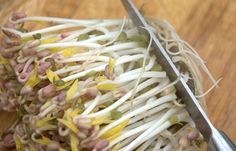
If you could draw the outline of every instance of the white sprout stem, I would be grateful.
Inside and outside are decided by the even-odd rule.
[[[130,137],[129,137],[121,142],[119,144],[119,149],[120,147],[121,149],[118,150],[121,151],[122,151],[122,148],[122,147],[126,146],[136,138],[139,134],[135,134],[137,135],[134,135]]]
[[[108,63],[102,62],[93,62],[95,63],[87,64],[88,65],[84,67],[83,66],[84,70],[86,70],[97,67]]]
[[[34,57],[31,57],[26,63],[24,67],[22,72],[25,73],[30,65],[34,60]]]
[[[149,134],[145,139],[147,140],[158,134],[167,128],[176,123],[172,123],[168,120],[169,121],[165,121],[166,124],[167,122],[169,126],[165,128],[163,126],[163,129],[159,130],[156,128],[160,126],[154,127],[153,126],[154,130],[151,128],[149,128],[153,130],[150,134],[149,132],[150,136]],[[177,122],[180,122],[185,121],[185,122],[189,120],[189,117],[186,111],[183,110],[183,107],[182,110],[179,114],[178,112],[178,115],[172,115],[175,116],[177,118]]]
[[[113,38],[116,37],[119,32],[120,31],[112,31],[114,32],[110,32],[104,35],[97,36],[90,38],[86,40],[83,41],[85,42],[95,42],[99,40],[108,40]]]
[[[173,86],[179,81],[180,77],[178,77],[175,81],[169,84],[168,84],[169,80],[168,78],[166,81],[163,81],[163,85],[159,90],[157,87],[148,91],[148,92],[136,98],[137,100],[147,98],[145,97],[150,97],[159,93],[164,90]],[[150,93],[153,92],[153,94]],[[168,85],[166,85],[167,83]]]
[[[168,143],[163,149],[163,151],[172,151],[173,149],[173,147],[171,143]]]
[[[110,124],[105,127],[99,132],[98,137],[100,136],[110,129],[118,125],[128,119],[132,117],[141,113],[143,113],[148,110],[157,106],[158,105],[171,101],[177,98],[175,94],[169,94],[169,95],[162,97],[153,102],[135,110],[123,116],[119,119]]]
[[[124,69],[123,65],[119,65],[115,67],[114,70],[115,75],[121,74],[124,73]],[[120,56],[116,53],[114,52],[112,52],[111,55],[113,58],[117,60]]]
[[[140,47],[139,46],[137,42],[127,42],[125,43],[119,43],[115,45],[109,46],[102,49],[101,49],[99,53],[101,54],[104,53],[109,53],[115,51],[134,48]],[[81,53],[73,56],[78,56],[85,55],[85,56],[93,54],[93,53],[92,51],[88,51],[90,52]]]
[[[123,20],[119,19],[115,20],[116,19],[112,20],[111,19],[109,20],[110,19],[106,20],[105,18],[104,22],[101,23],[96,26],[100,27],[104,27],[107,26],[105,27],[110,26],[114,26],[122,24]]]
[[[161,122],[157,122],[151,127],[138,137],[126,147],[124,151],[129,151],[135,148],[140,144],[149,139],[158,134],[162,131],[166,129],[172,125],[173,123],[169,122],[171,121],[168,121],[168,120],[163,123],[163,121]],[[187,114],[185,113],[181,113],[177,115],[174,115],[177,117],[178,121],[178,122],[183,120],[187,118]],[[164,118],[166,116],[163,116],[160,120]],[[173,114],[174,113],[170,114],[173,115]],[[170,113],[169,111],[168,113]]]
[[[41,29],[26,33],[21,34],[22,39],[23,38],[26,38],[38,33],[42,34],[45,33],[54,31],[59,30],[65,29],[68,28],[76,27],[79,25],[73,24],[60,24],[62,25],[57,25]]]
[[[92,71],[96,71],[96,72],[104,70],[106,65],[101,65],[103,66],[99,66],[95,68],[89,69],[88,70],[77,73],[64,78],[62,80],[66,82],[72,80],[85,76],[87,74]],[[116,63],[115,66],[119,65],[132,61],[138,60],[144,57],[142,56],[144,55],[139,54],[141,55],[126,56],[119,58]]]
[[[126,90],[130,90],[134,87],[135,83],[135,80],[132,80],[126,83],[117,83],[120,87],[121,89],[122,87],[128,89]],[[142,81],[144,81],[148,79],[149,78],[143,78]],[[156,83],[158,83],[158,79],[160,78],[156,78]]]
[[[44,103],[40,108],[40,110],[44,110],[48,107],[52,105],[54,103],[52,101],[48,101]]]
[[[163,139],[161,137],[157,139],[157,142],[153,149],[153,151],[160,150],[161,146],[163,142]]]
[[[116,34],[114,38],[109,42],[104,45],[105,46],[107,46],[111,44],[116,41],[123,30],[126,22],[126,17],[124,17],[123,22],[119,31],[118,34]]]
[[[178,148],[179,148],[178,140],[176,139],[172,133],[168,130],[164,130],[161,134],[163,136],[167,138],[168,140],[169,138],[169,140],[173,146],[173,147],[177,149]]]
[[[95,113],[90,114],[87,116],[91,118],[95,117],[99,117],[104,115],[116,108],[126,101],[128,99],[131,97],[132,93],[133,90],[132,90],[126,94],[121,98],[111,105],[112,106],[107,107],[107,108]],[[152,78],[142,83],[138,86],[137,91],[139,91],[148,86],[156,82],[156,79],[154,78]]]
[[[92,68],[96,68],[96,67],[105,65],[105,62],[94,62],[96,63],[89,64],[85,67],[83,67],[83,65],[67,66],[64,67],[58,70],[54,71],[54,74],[55,72],[58,76],[59,75],[70,72],[76,73],[83,70],[88,70]],[[42,79],[46,79],[47,78],[46,75],[41,77]]]
[[[131,97],[131,99],[133,99],[135,95],[137,92],[136,92],[138,84],[140,83],[142,76],[145,70],[145,67],[147,59],[149,55],[150,48],[151,48],[152,41],[153,37],[152,39],[152,34],[150,34],[150,31],[148,29],[144,28],[145,29],[149,32],[150,38],[150,39],[147,49],[144,54],[144,57],[142,65],[141,72],[140,72],[138,77],[136,81],[135,87],[134,88],[133,93]]]
[[[120,78],[126,78],[128,76],[132,75],[132,76],[137,74],[141,72],[142,68],[138,68],[133,70],[132,70],[124,73],[120,75],[119,79]],[[153,66],[155,62],[155,58],[153,57],[151,57],[148,65],[145,66],[145,71],[149,71]]]
[[[58,43],[53,43],[47,44],[43,44],[37,47],[38,51],[42,50],[43,49],[49,48],[62,47],[62,48],[67,47],[75,46],[80,47],[95,48],[101,48],[101,45],[99,44],[93,43],[77,42],[62,42]]]
[[[109,99],[113,100],[115,98],[111,97],[113,96],[112,92],[109,92],[101,96],[99,103],[98,101],[98,105],[99,105],[105,102]],[[85,103],[84,105],[86,109],[87,108],[90,106],[91,106],[91,105],[94,101],[94,99],[90,101]]]
[[[157,114],[158,117],[160,115],[156,113],[158,113],[161,111],[163,111],[163,110],[171,107],[173,105],[169,103],[164,103],[166,104],[163,104],[159,106],[149,110],[144,113],[146,114],[141,114],[137,116],[136,116],[130,120],[129,124],[132,124],[138,121],[143,118],[147,117],[151,115],[154,116],[155,113],[155,115]]]
[[[221,78],[217,80],[207,91],[202,94],[198,95],[195,96],[198,98],[199,98],[203,97],[208,94],[212,89],[213,91],[213,87],[214,89],[222,79],[223,78]]]
[[[160,118],[163,114],[164,113],[161,113],[165,111],[161,111],[160,113],[153,114],[152,116],[140,118],[141,119],[133,123],[130,122],[132,122],[137,119],[133,119],[136,117],[132,117],[129,121],[128,125],[125,127],[125,131],[131,130],[146,123]],[[139,114],[138,116],[140,116]]]
[[[110,80],[103,81],[99,83],[98,84],[98,85],[106,83],[114,83],[120,85],[124,85],[124,87],[127,83],[127,82],[131,81],[135,82],[133,81],[137,79],[137,75],[133,75],[135,76],[130,76],[125,79],[112,81]],[[162,75],[152,75],[147,73],[140,78],[144,79],[151,78],[156,78],[157,81],[155,82],[160,82],[162,81],[162,77],[159,77]]]
[[[153,120],[158,119],[162,116],[164,115],[164,114],[168,109],[169,108],[173,107],[174,106],[170,103],[165,103],[163,104],[158,106],[147,111],[146,110],[147,114],[140,114],[136,116],[135,116],[130,119],[127,127],[125,127],[125,130],[133,129],[134,128],[145,123]],[[130,112],[125,113],[127,114]],[[156,110],[158,111],[155,111]]]
[[[64,42],[73,41],[79,36],[83,34],[85,34],[91,31],[96,30],[100,31],[104,33],[104,35],[98,36],[90,37],[90,39],[84,40],[81,41],[92,42],[96,42],[98,40],[105,40],[110,39],[116,36],[115,33],[117,33],[117,31],[112,32],[108,32],[110,31],[106,28],[104,27],[99,27],[98,28],[99,24],[95,26],[89,26],[84,29],[78,30],[75,32],[71,32],[69,36],[59,41],[60,42]]]
[[[109,92],[101,96],[100,100],[98,104],[99,105],[108,101],[112,101],[116,98],[113,96],[113,92]],[[134,86],[134,82],[129,82],[131,83],[126,84],[126,88],[130,88],[130,89]],[[84,106],[85,106],[86,109],[90,104],[91,106],[91,103],[95,100],[91,100],[91,101],[86,102]]]
[[[135,109],[140,107],[146,104],[146,102],[152,101],[158,99],[156,98],[158,97],[154,96],[152,97],[147,100],[148,99],[143,99],[142,101],[138,102],[138,106],[136,102],[138,100],[132,100],[134,101],[133,104],[132,108]],[[119,106],[118,110],[123,113],[126,113],[124,112],[128,111],[127,105],[128,106],[130,107],[131,103],[130,105],[130,101],[127,101],[127,102],[120,106]]]
[[[146,101],[148,101],[153,101],[157,99],[155,96],[150,98]],[[123,105],[122,105],[118,108],[119,112],[120,110],[123,114],[125,110],[122,110],[122,106],[125,106]],[[131,121],[128,123],[133,123]],[[144,117],[146,115],[145,113]],[[143,101],[145,102],[146,100]]]
[[[137,54],[142,53],[143,55],[145,50],[146,52],[146,49],[139,47],[138,48],[128,49],[123,50],[119,51],[117,51],[117,54],[120,56],[126,55]]]
[[[15,23],[19,23],[25,21],[43,21],[47,22],[62,23],[73,23],[79,25],[91,25],[96,24],[101,22],[103,20],[93,20],[83,19],[85,20],[79,19],[81,20],[75,19],[62,18],[50,17],[34,16],[29,16],[24,18],[23,18],[16,21],[12,21]]]
[[[140,73],[142,69],[140,68],[136,68],[138,69],[131,70],[120,75],[118,75],[120,76],[116,78],[118,79],[114,79],[120,81],[125,81],[125,78],[132,77],[135,75],[135,76],[139,74],[137,73]],[[151,58],[149,64],[145,67],[145,71],[148,71],[153,67],[155,60],[154,58]],[[163,73],[162,73],[163,75],[165,74]]]
[[[135,98],[134,99],[133,104],[125,104],[125,105],[120,108],[120,110],[124,111],[131,107],[131,105],[135,106],[134,107],[141,103],[148,98],[153,96],[159,93],[165,89],[166,88],[166,84],[169,84],[165,81],[162,81],[158,86],[141,95]]]
[[[143,144],[142,146],[141,144],[141,151],[146,151],[149,146],[154,142],[155,142],[155,139],[160,136],[158,135],[148,140],[144,143]]]
[[[80,90],[76,92],[75,93],[70,99],[69,99],[65,101],[70,101],[75,99],[81,96],[85,93],[85,89],[81,89],[83,90]]]
[[[15,21],[10,20],[12,21],[10,22],[17,23],[18,23],[26,21],[37,21],[52,22],[61,24],[66,23],[76,24],[82,26],[96,26],[94,25],[101,27],[109,26],[113,26],[122,24],[122,20],[120,19],[102,19],[104,20],[96,19],[98,20],[92,19],[74,19],[62,18],[50,17],[34,16],[31,16]]]
[[[59,62],[62,63],[74,62],[79,61],[87,61],[88,59],[89,58],[86,56],[75,56],[77,57],[73,57],[60,60]],[[97,61],[108,62],[109,61],[109,57],[105,56],[99,56],[93,55],[95,56],[90,56],[89,60],[90,59],[91,60]]]
[[[95,108],[99,101],[101,97],[101,94],[97,94],[99,95],[97,96],[96,97],[90,106],[87,108],[85,110],[81,115],[87,115],[88,114]]]
[[[31,56],[25,57],[22,56],[22,54],[19,55],[19,56],[17,57],[17,62],[22,63],[26,62],[29,58],[31,58]],[[21,53],[21,52],[20,52]]]
[[[106,28],[102,27],[96,27],[90,26],[84,29],[80,30],[79,30],[76,32],[61,40],[60,42],[65,42],[70,41],[76,38],[81,35],[89,32],[93,30],[96,30],[101,31],[105,34],[107,34],[105,35],[109,34],[109,32]],[[88,42],[90,41],[84,40],[82,40]],[[98,35],[97,37],[99,37]]]
[[[39,113],[38,117],[41,118],[42,118],[46,115],[57,107],[57,105],[56,104],[52,104],[52,105],[45,109],[43,112]]]
[[[66,66],[58,70],[54,71],[55,73],[59,75],[65,73],[73,71],[76,71],[82,68],[82,65],[76,65],[74,66]],[[88,69],[97,67],[106,64],[103,62],[94,62],[96,63],[88,64],[88,66],[84,67],[84,69]]]
[[[135,100],[139,100],[148,98],[153,96],[159,93],[168,87],[170,85],[166,85],[170,82],[168,81],[170,80],[166,79],[164,80],[157,86],[152,89],[151,89],[143,94],[135,98]]]
[[[70,41],[76,38],[80,35],[87,33],[95,29],[88,27],[87,28],[80,30],[77,31],[73,33],[67,37],[59,41],[61,42],[65,42]],[[101,30],[103,29],[98,29]]]
[[[40,38],[41,41],[47,39],[54,37],[58,37],[60,35],[58,34],[48,34],[44,35],[41,35],[41,40]]]
[[[24,44],[20,44],[19,46],[15,46],[10,48],[5,49],[5,52],[14,52],[19,51],[19,49],[23,48]]]
[[[145,71],[141,77],[142,78],[152,78],[150,77],[156,78],[160,78],[160,83],[166,76],[166,72],[150,71],[146,72]],[[115,79],[115,83],[122,83],[132,80],[136,79],[140,76],[136,74],[134,75],[126,76],[125,80],[122,76],[122,78],[117,77],[119,78]]]
[[[135,62],[131,62],[131,64],[130,62],[127,68],[126,67],[125,73],[131,70],[135,67]]]
[[[81,68],[81,65],[77,65],[75,66],[71,66],[62,68],[56,71],[54,71],[55,73],[59,75],[65,73],[77,70]]]
[[[127,138],[139,133],[147,129],[156,122],[159,120],[157,119],[158,120],[154,120],[150,122],[146,123],[145,124],[135,128],[131,130],[122,132],[122,135],[115,139],[116,140],[111,141],[108,147],[107,148],[107,149],[110,148],[116,144]]]
[[[7,31],[14,34],[19,35],[21,37],[22,37],[23,33],[11,28],[7,28],[3,26],[0,26],[2,30]]]

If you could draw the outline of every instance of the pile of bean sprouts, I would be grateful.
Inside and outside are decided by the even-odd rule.
[[[140,151],[159,150],[163,151],[180,150],[194,151],[199,150],[204,140],[186,111],[183,103],[176,95],[175,84],[178,80],[171,83],[164,70],[157,62],[157,58],[152,54],[151,41],[152,37],[141,35],[129,19],[81,20],[49,17],[29,16],[21,12],[12,13],[7,23],[1,26],[3,36],[0,51],[0,109],[7,111],[17,111],[17,120],[9,129],[1,134],[1,150],[32,151],[107,151],[129,151],[133,150]],[[178,68],[186,82],[194,81],[193,92],[200,101],[206,95],[201,88],[202,79],[198,66],[202,68],[214,83],[215,86],[217,83],[207,69],[203,61],[192,47],[178,37],[175,31],[167,22],[148,19],[150,27],[145,30],[155,32],[162,45]],[[187,66],[188,70],[182,69],[183,65]]]

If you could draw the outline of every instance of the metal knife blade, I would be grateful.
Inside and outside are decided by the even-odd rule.
[[[213,151],[231,151],[236,150],[236,146],[235,145],[231,140],[227,138],[219,131],[214,127],[208,118],[203,109],[194,95],[188,86],[183,79],[181,76],[179,82],[175,85],[177,92],[178,97],[179,97],[183,100],[186,105],[186,109],[191,117],[195,123],[197,128],[201,133],[204,137],[208,143],[208,150]],[[179,76],[179,72],[174,64],[162,46],[154,33],[150,31],[150,32],[144,29],[145,28],[149,28],[147,23],[143,17],[139,12],[132,2],[131,0],[122,0],[122,2],[131,19],[135,26],[137,26],[139,31],[141,34],[150,35],[152,38],[152,48],[156,49],[155,50],[154,53],[158,59],[157,60],[157,61],[163,68],[166,72],[169,78],[172,82],[176,80]],[[143,28],[139,28],[140,27],[145,27]]]

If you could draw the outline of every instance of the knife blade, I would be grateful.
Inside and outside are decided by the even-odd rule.
[[[144,28],[149,28],[148,27],[148,25],[144,18],[139,12],[138,10],[132,2],[131,0],[122,0],[122,2],[125,8],[128,13],[130,18],[135,26],[137,26],[140,33],[146,35],[151,36],[152,38],[151,44],[152,48],[156,51],[153,51],[157,58],[157,62],[161,65],[166,72],[169,78],[172,82],[179,78],[179,82],[175,85],[177,92],[177,96],[182,99],[186,106],[186,109],[191,117],[195,123],[198,130],[199,130],[210,146],[209,150],[216,150],[229,151],[233,150],[231,145],[236,146],[231,142],[233,144],[229,144],[228,140],[224,139],[220,133],[212,124],[208,118],[206,114],[196,98],[188,86],[183,79],[179,76],[180,74],[178,70],[174,64],[169,56],[161,45],[155,34],[153,32],[145,30]]]

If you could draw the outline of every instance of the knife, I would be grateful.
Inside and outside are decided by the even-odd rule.
[[[177,94],[179,98],[181,98],[184,102],[186,106],[186,109],[193,120],[194,121],[197,128],[201,133],[206,141],[208,142],[208,150],[211,151],[236,151],[236,147],[235,145],[224,132],[215,128],[210,121],[196,98],[188,86],[183,79],[181,76],[179,81],[175,86],[177,90]],[[122,2],[125,8],[128,13],[130,18],[135,26],[137,26],[140,33],[141,34],[147,35],[152,37],[152,47],[156,51],[153,51],[157,58],[157,62],[161,65],[166,72],[169,78],[172,82],[179,78],[180,73],[179,72],[174,64],[164,49],[161,45],[155,34],[153,32],[145,30],[144,28],[149,28],[148,27],[148,25],[144,18],[139,12],[138,10],[132,2],[131,0],[122,0]]]

